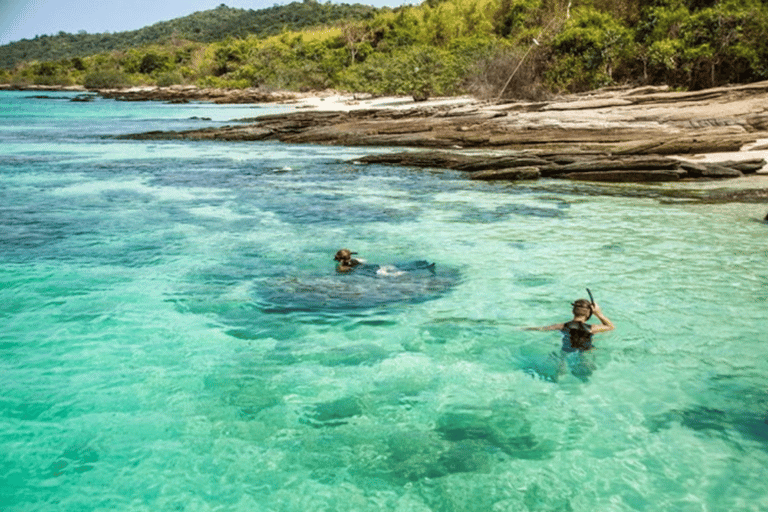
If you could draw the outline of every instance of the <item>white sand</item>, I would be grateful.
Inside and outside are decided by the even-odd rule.
[[[403,110],[433,106],[458,106],[477,103],[476,99],[469,96],[432,98],[425,101],[415,101],[409,96],[383,96],[379,97],[367,94],[358,95],[334,93],[311,93],[292,102],[299,108],[309,108],[324,111],[347,111],[365,109],[390,109]]]
[[[710,153],[690,155],[677,155],[673,157],[681,160],[693,162],[703,162],[716,163],[728,161],[740,161],[754,159],[762,159],[768,162],[768,139],[758,139],[756,142],[742,147],[740,151],[736,152],[726,152]],[[768,164],[755,174],[762,176],[768,177]]]

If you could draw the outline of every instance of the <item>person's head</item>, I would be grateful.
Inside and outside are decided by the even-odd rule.
[[[586,299],[579,299],[572,303],[572,311],[575,316],[582,316],[588,319],[592,316],[592,305],[590,301]]]
[[[334,260],[340,262],[349,262],[352,258],[352,254],[357,254],[356,252],[352,252],[348,249],[345,248],[338,251],[335,255]]]

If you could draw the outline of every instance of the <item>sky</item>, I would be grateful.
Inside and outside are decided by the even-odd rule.
[[[167,21],[199,11],[214,9],[223,3],[231,8],[252,9],[257,10],[289,3],[294,0],[0,0],[0,46],[23,39],[31,39],[38,35],[54,35],[60,32],[75,33],[82,31],[90,33],[117,32],[139,29],[161,21]],[[421,0],[334,0],[334,3],[357,3],[379,7],[395,7],[405,4],[419,4]]]

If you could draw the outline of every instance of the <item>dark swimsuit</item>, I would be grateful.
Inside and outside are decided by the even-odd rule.
[[[587,351],[593,348],[591,326],[582,322],[572,321],[565,324],[561,332],[563,333],[563,343],[562,350],[566,352]]]

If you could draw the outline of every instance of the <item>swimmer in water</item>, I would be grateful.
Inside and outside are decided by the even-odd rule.
[[[560,331],[563,335],[559,374],[565,373],[565,355],[577,354],[576,368],[571,373],[584,380],[590,375],[595,368],[594,363],[583,358],[584,353],[589,352],[593,347],[592,338],[594,334],[612,331],[616,327],[602,312],[597,304],[586,299],[578,299],[572,305],[573,319],[567,322],[538,327],[529,327],[525,330],[552,331]],[[593,313],[602,323],[598,325],[591,325],[586,323]]]
[[[338,262],[335,270],[340,273],[347,273],[362,265],[358,271],[364,268],[365,275],[373,275],[385,277],[393,277],[405,275],[410,272],[423,271],[425,270],[432,274],[435,274],[435,263],[431,263],[421,260],[395,265],[387,265],[369,264],[363,258],[357,259],[353,258],[357,253],[345,248],[338,251],[335,255],[334,260]]]
[[[550,331],[557,330],[563,332],[563,351],[567,352],[582,351],[586,351],[592,348],[592,334],[612,331],[615,327],[613,323],[603,314],[599,306],[586,299],[578,299],[572,305],[572,309],[573,319],[567,322],[538,327],[530,327],[525,329],[529,330]],[[601,321],[601,325],[590,325],[585,323],[593,314]]]
[[[357,253],[345,248],[338,251],[333,259],[338,262],[336,267],[336,271],[340,273],[350,272],[355,267],[361,263],[361,261],[352,257],[352,255],[356,255]]]

